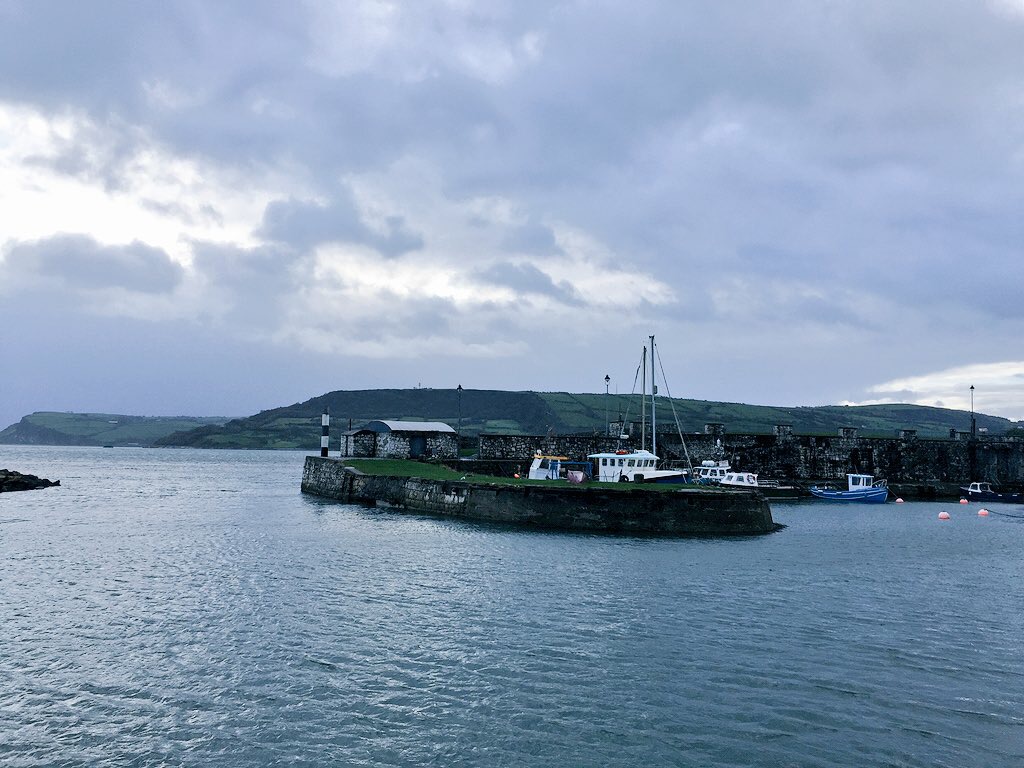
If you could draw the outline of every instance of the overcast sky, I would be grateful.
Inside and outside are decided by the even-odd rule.
[[[630,392],[642,345],[655,333],[672,396],[784,406],[899,401],[968,409],[972,383],[978,412],[1024,419],[1024,0],[815,0],[616,2],[543,0],[415,2],[99,1],[90,3],[0,0],[0,428],[35,410],[107,411],[145,415],[246,415],[337,389],[424,387],[603,392],[606,373],[613,391]]]

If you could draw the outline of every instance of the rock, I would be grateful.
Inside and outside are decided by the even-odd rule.
[[[60,485],[60,481],[53,481],[32,475],[28,475],[5,469],[0,469],[0,492],[30,490],[43,488]]]

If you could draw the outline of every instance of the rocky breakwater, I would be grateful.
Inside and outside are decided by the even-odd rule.
[[[54,481],[5,469],[0,469],[0,492],[32,490],[60,485],[60,481]]]
[[[777,530],[767,501],[757,491],[732,491],[690,487],[677,490],[659,490],[637,484],[626,488],[595,483],[577,486],[559,482],[523,484],[427,479],[413,476],[369,475],[347,466],[339,459],[307,456],[301,486],[303,492],[344,501],[386,506],[406,511],[547,529],[683,536],[722,536],[763,534]]]

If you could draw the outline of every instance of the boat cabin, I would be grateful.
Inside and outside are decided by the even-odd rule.
[[[886,487],[886,480],[875,481],[873,476],[860,474],[847,474],[848,486],[848,491],[858,491],[874,487]]]
[[[972,482],[967,489],[971,493],[982,493],[995,494],[996,492],[992,488],[990,483],[986,482]]]

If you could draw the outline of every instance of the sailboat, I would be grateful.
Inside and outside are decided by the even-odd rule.
[[[651,419],[651,450],[641,449],[631,452],[621,451],[590,454],[588,456],[594,466],[594,478],[600,482],[689,483],[692,475],[686,470],[678,469],[659,469],[656,440],[656,401],[657,387],[655,379],[655,337],[651,334],[651,380],[650,397]],[[645,346],[641,368],[646,376],[646,363],[647,349]],[[646,442],[646,420],[645,417],[641,443]],[[646,413],[646,402],[641,414],[643,419]],[[645,402],[647,395],[646,390],[644,396]]]

